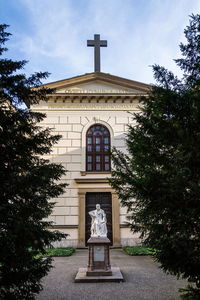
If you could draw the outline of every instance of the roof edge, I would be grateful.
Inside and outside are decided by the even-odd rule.
[[[93,79],[106,80],[110,80],[114,83],[119,83],[119,82],[130,85],[131,86],[138,85],[143,88],[148,90],[152,85],[137,81],[114,75],[108,74],[110,73],[96,72],[91,72],[93,73],[88,73],[81,75],[76,76],[60,80],[47,83],[40,85],[40,87],[50,87],[48,88],[60,87],[64,85],[65,84],[80,83],[85,81],[89,81]]]

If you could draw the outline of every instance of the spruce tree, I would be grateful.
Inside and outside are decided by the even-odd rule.
[[[0,254],[0,299],[34,299],[35,296],[42,288],[40,281],[42,277],[46,275],[51,267],[51,259],[38,258],[37,254],[45,252],[45,248],[51,246],[53,241],[59,240],[65,236],[59,232],[46,229],[52,227],[52,222],[45,221],[52,211],[54,204],[47,201],[51,198],[57,197],[63,192],[66,185],[58,181],[65,172],[62,166],[57,164],[51,163],[46,159],[42,158],[42,155],[50,153],[52,146],[59,140],[60,136],[56,135],[51,135],[50,129],[45,129],[39,126],[39,122],[43,120],[44,114],[33,112],[27,109],[20,108],[22,104],[26,104],[37,103],[38,99],[46,100],[47,95],[51,90],[43,88],[37,88],[41,85],[41,80],[47,77],[49,73],[36,73],[28,77],[20,73],[27,61],[13,61],[2,56],[7,49],[4,46],[10,34],[6,31],[7,25],[0,25],[0,144]]]
[[[157,84],[151,88],[148,96],[140,99],[141,112],[133,115],[133,118],[136,122],[136,126],[129,126],[126,141],[128,152],[126,155],[114,148],[112,154],[113,166],[111,184],[118,194],[122,205],[128,208],[130,226],[133,232],[140,232],[142,240],[151,247],[157,249],[156,258],[164,270],[173,274],[187,279],[194,284],[187,289],[182,297],[186,299],[200,299],[200,15],[191,15],[189,25],[185,30],[186,44],[180,44],[182,58],[175,61],[183,73],[183,78],[179,79],[171,72],[161,66],[153,65],[153,71]]]

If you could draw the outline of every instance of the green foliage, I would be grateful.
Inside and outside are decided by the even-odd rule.
[[[74,252],[75,254],[75,249],[71,247],[59,247],[57,248],[49,248],[45,249],[45,253],[37,255],[37,258],[44,257],[58,257],[71,256]]]
[[[142,113],[134,114],[133,118],[137,122],[137,126],[130,126],[127,135],[127,145],[128,153],[127,155],[113,148],[112,156],[114,167],[112,173],[111,185],[118,193],[122,206],[127,207],[130,214],[129,220],[131,229],[135,232],[140,232],[146,244],[157,250],[156,257],[164,270],[187,279],[196,284],[196,293],[200,296],[200,172],[200,15],[192,15],[188,26],[185,31],[187,45],[179,45],[184,58],[176,60],[183,72],[183,77],[180,81],[173,73],[157,65],[153,66],[154,75],[158,84],[152,87],[148,97],[141,97],[141,109]]]
[[[143,246],[127,246],[123,248],[123,251],[129,255],[132,256],[139,256],[154,255],[156,251],[154,249]]]
[[[51,267],[51,258],[36,258],[37,254],[44,253],[46,247],[51,247],[51,243],[66,236],[56,231],[50,231],[46,228],[51,228],[52,222],[45,221],[52,211],[54,204],[47,200],[57,197],[64,192],[66,184],[57,182],[65,173],[63,166],[48,162],[42,155],[51,153],[51,147],[59,140],[60,136],[56,135],[52,136],[50,129],[45,129],[37,124],[46,116],[40,113],[35,113],[28,110],[19,109],[19,104],[28,103],[34,103],[39,99],[45,100],[47,94],[50,90],[42,88],[36,89],[37,86],[41,84],[40,80],[47,77],[47,73],[36,73],[28,78],[23,74],[18,73],[26,62],[16,62],[1,57],[0,62],[0,171],[0,245],[0,299],[34,299],[34,295],[40,291],[42,287],[40,283],[41,278],[47,274]],[[5,32],[7,25],[0,25],[0,56],[7,50],[3,46],[10,34]]]
[[[179,290],[181,293],[181,299],[184,300],[198,300],[200,299],[199,296],[199,290],[194,287],[190,285],[187,286],[187,287],[183,289],[179,289]]]

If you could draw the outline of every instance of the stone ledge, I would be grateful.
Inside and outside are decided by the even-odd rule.
[[[96,244],[97,245],[101,244],[99,245],[104,244],[109,244],[112,242],[106,237],[93,237],[93,236],[89,238],[87,242],[88,246],[89,245],[91,244],[92,245]]]
[[[107,171],[98,171],[100,172],[94,171],[90,171],[92,172],[86,171],[80,171],[81,176],[92,175],[96,174],[99,175],[111,175],[111,171],[105,172]]]
[[[79,268],[78,272],[75,278],[75,283],[84,283],[91,282],[89,283],[96,282],[123,282],[124,280],[124,279],[119,267],[111,267],[112,275],[108,276],[86,276],[87,268]]]
[[[101,183],[107,183],[109,182],[107,178],[76,178],[74,179],[76,183],[83,184],[90,184],[94,183],[92,184]]]

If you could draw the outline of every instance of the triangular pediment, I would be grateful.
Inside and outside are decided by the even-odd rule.
[[[55,89],[56,94],[86,94],[90,93],[101,94],[136,94],[145,93],[149,90],[150,86],[146,84],[135,81],[104,73],[90,73],[84,75],[78,76],[71,78],[46,84],[44,86]]]
[[[91,81],[80,84],[78,84],[62,87],[64,88],[59,88],[55,91],[58,93],[137,93],[138,91],[138,89],[134,88],[128,88],[121,85],[119,85],[113,84],[98,80],[91,80]]]

